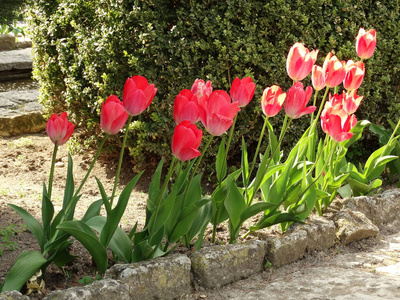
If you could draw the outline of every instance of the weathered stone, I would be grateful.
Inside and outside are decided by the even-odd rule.
[[[205,288],[216,288],[248,277],[252,275],[263,271],[265,255],[267,246],[266,242],[257,241],[248,243],[240,244],[223,245],[205,248],[195,252],[191,255],[192,270],[195,283]]]
[[[29,300],[29,297],[21,294],[20,292],[16,291],[8,291],[0,293],[0,300]]]
[[[37,102],[38,90],[32,88],[32,90],[5,92],[0,92],[0,136],[11,136],[26,133],[36,133],[44,130],[46,123],[41,113],[43,107]]]
[[[344,245],[348,244],[352,242],[371,237],[375,237],[379,232],[378,227],[371,222],[364,214],[358,211],[353,211],[349,209],[346,209],[334,215],[333,220],[337,228],[337,236],[341,241]]]
[[[27,48],[25,49],[21,49],[9,51],[4,51],[0,52],[0,71],[23,70],[32,70],[32,61],[31,54],[32,50],[31,48]]]
[[[97,281],[89,285],[80,287],[75,287],[64,290],[54,291],[44,298],[44,300],[112,300],[110,299],[126,300],[131,299],[129,295],[129,288],[127,284],[121,283],[116,280],[108,279]]]
[[[138,299],[142,300],[149,299],[175,299],[190,293],[191,289],[190,259],[184,255],[177,254],[163,258],[159,258],[149,261],[139,263],[127,264],[119,264],[115,265],[107,271],[105,277],[115,279],[129,286],[129,299]],[[112,299],[120,299],[115,297]]]
[[[15,47],[15,36],[11,34],[1,34],[0,37],[0,51],[4,51],[13,50]]]
[[[18,115],[14,117],[0,117],[0,136],[6,137],[26,133],[36,133],[41,131],[45,129],[46,122],[40,112],[29,112],[31,113],[26,113]]]
[[[271,262],[274,267],[280,267],[295,261],[303,257],[305,253],[307,246],[308,239],[307,236],[307,232],[304,230],[295,230],[297,231],[287,232],[284,236],[277,238],[273,238],[269,239],[269,248],[267,254],[267,258],[269,262]]]
[[[307,241],[306,252],[320,251],[322,250],[331,248],[335,244],[336,238],[336,228],[334,222],[325,218],[321,217],[311,219],[306,223],[296,223],[293,227],[292,231],[304,230],[307,234]]]
[[[349,199],[346,206],[349,209],[362,212],[366,217],[379,227],[392,222],[400,217],[400,189],[394,189],[392,190],[388,190],[381,194],[372,196],[362,196]]]

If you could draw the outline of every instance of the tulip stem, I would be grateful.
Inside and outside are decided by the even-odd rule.
[[[192,172],[190,177],[189,182],[190,183],[193,178],[194,177],[197,170],[201,162],[203,157],[208,149],[212,141],[214,136],[212,135],[210,135],[210,137],[207,142],[205,147],[204,147],[203,151],[200,156],[201,157],[198,157],[194,168]]]
[[[268,122],[268,117],[264,117],[264,123],[262,129],[257,146],[256,150],[251,167],[249,171],[249,175],[248,175],[250,178],[255,165],[259,152],[260,148],[263,138],[265,131],[266,126]]]
[[[233,121],[230,131],[228,141],[226,147],[226,154],[227,156],[228,152],[231,142],[233,135],[234,130],[236,121],[237,119],[237,115],[239,114],[236,114],[233,120]]]
[[[339,142],[334,142],[331,149],[329,157],[324,163],[323,167],[322,167],[320,172],[316,178],[311,182],[299,196],[296,202],[295,206],[297,206],[300,201],[308,190],[312,186],[317,182],[322,175],[326,166],[331,160],[333,156],[334,151],[338,143]]]
[[[119,161],[116,174],[113,188],[112,193],[110,200],[110,206],[112,209],[113,201],[115,196],[116,190],[118,184],[119,178],[120,173],[123,159],[126,142],[129,130],[129,127],[133,117],[132,115],[129,115],[127,123],[126,129],[123,140],[120,153]]]
[[[54,175],[54,173],[56,157],[58,149],[57,140],[54,144],[54,146],[52,158],[50,173],[49,177],[48,192],[48,196],[51,201],[52,188]]]
[[[74,195],[76,198],[83,187],[89,176],[94,166],[95,162],[96,162],[104,144],[107,138],[108,138],[108,134],[106,134],[100,143],[93,160],[85,176],[80,185],[76,191]]]
[[[157,218],[160,207],[161,202],[168,185],[169,182],[173,172],[176,166],[177,158],[174,156],[172,156],[171,164],[170,165],[169,169],[162,186],[157,198],[155,205],[156,206],[156,210],[154,216],[154,220],[157,220]],[[150,230],[147,231],[150,232]]]
[[[326,89],[322,100],[321,103],[318,113],[315,120],[314,121],[313,127],[314,126],[316,126],[316,123],[319,118],[321,114],[326,101],[327,96],[329,91],[329,87],[326,87]]]

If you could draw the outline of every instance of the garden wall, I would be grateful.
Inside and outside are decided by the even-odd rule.
[[[259,104],[262,91],[267,86],[278,83],[285,91],[292,83],[285,71],[285,61],[290,46],[297,42],[302,42],[310,49],[320,49],[320,54],[317,63],[321,65],[326,54],[332,50],[341,60],[356,59],[355,38],[360,27],[367,29],[374,28],[378,33],[377,49],[372,58],[366,61],[366,76],[358,94],[365,96],[357,117],[387,126],[387,119],[397,121],[399,108],[400,66],[400,47],[399,6],[395,0],[372,1],[318,0],[303,1],[281,0],[268,1],[240,0],[215,1],[115,0],[71,0],[67,1],[49,0],[37,0],[30,7],[29,19],[34,45],[34,75],[40,84],[40,100],[49,113],[66,110],[75,121],[92,135],[99,133],[98,122],[101,103],[111,94],[121,97],[126,78],[138,74],[143,75],[158,88],[157,95],[147,112],[136,119],[128,144],[136,164],[143,162],[150,156],[169,156],[173,126],[172,111],[174,97],[184,88],[189,88],[196,78],[211,80],[215,89],[228,89],[234,77],[250,76],[258,83],[255,98],[239,115],[234,142],[238,141],[240,136],[245,135],[251,153],[262,126],[261,110]],[[288,133],[294,138],[286,143],[295,142],[309,121],[304,118],[293,123]],[[360,154],[370,153],[370,136],[367,140],[358,144]],[[279,128],[281,118],[274,118],[273,123]],[[238,152],[241,147],[231,147]]]

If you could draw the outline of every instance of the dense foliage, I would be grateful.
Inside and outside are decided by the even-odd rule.
[[[342,60],[355,59],[354,40],[359,28],[374,28],[378,33],[378,45],[373,57],[366,62],[367,73],[358,94],[364,96],[364,102],[356,118],[369,120],[374,123],[386,124],[387,119],[398,119],[400,76],[400,47],[399,6],[395,0],[374,1],[316,0],[305,1],[277,0],[273,1],[249,0],[206,1],[126,0],[71,0],[67,1],[51,0],[37,0],[31,8],[29,17],[35,48],[34,73],[41,86],[41,102],[50,110],[67,110],[72,118],[92,134],[98,132],[98,122],[101,102],[116,91],[120,98],[126,78],[137,74],[145,76],[157,87],[158,91],[153,103],[134,125],[127,143],[136,162],[142,162],[151,154],[162,156],[170,153],[170,140],[173,128],[172,107],[174,98],[182,88],[189,88],[196,78],[212,81],[214,88],[227,90],[235,77],[251,76],[257,84],[256,95],[246,110],[240,114],[235,133],[234,141],[239,145],[239,137],[245,134],[251,153],[263,122],[259,102],[263,88],[277,83],[286,90],[292,83],[285,70],[286,53],[295,42],[302,42],[310,49],[319,49],[321,54],[317,61],[321,66],[326,52],[332,51]],[[289,128],[289,133],[293,135],[293,142],[297,140],[304,127]],[[293,126],[302,126],[301,122],[296,122]],[[283,121],[277,117],[275,122]]]
[[[3,0],[1,1],[0,10],[0,25],[11,25],[14,20],[18,20],[21,18],[22,14],[21,12],[24,7],[24,4],[28,1],[26,0]]]

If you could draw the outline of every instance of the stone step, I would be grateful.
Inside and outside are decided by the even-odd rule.
[[[37,99],[39,91],[36,88],[27,90],[0,92],[0,136],[7,137],[22,134],[39,132],[45,129],[45,121],[42,115],[42,105],[38,103]]]
[[[31,57],[32,48],[21,49],[8,51],[0,51],[0,81],[4,81],[9,80],[23,78],[30,78],[32,70],[32,55]]]

